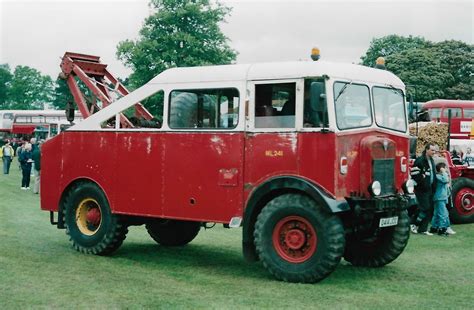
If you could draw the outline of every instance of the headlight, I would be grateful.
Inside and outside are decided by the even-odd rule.
[[[403,188],[404,192],[410,194],[414,193],[415,184],[414,180],[410,179],[404,183],[404,184]]]
[[[372,195],[377,196],[381,194],[381,185],[379,181],[373,181],[369,187],[369,190]]]

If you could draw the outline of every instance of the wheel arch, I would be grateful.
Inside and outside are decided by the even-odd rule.
[[[82,178],[78,178],[73,180],[66,186],[65,187],[61,194],[59,202],[58,213],[58,220],[57,227],[61,229],[65,229],[64,218],[64,210],[65,204],[64,206],[65,199],[72,188],[74,188],[77,184],[82,183],[91,183],[96,185],[104,194],[107,200],[110,202],[109,198],[106,193],[104,189],[99,183],[94,180],[89,178],[84,177]]]
[[[253,238],[253,234],[257,217],[265,205],[271,200],[278,196],[289,193],[298,193],[306,195],[313,199],[319,204],[323,206],[329,213],[337,213],[349,211],[350,207],[346,201],[336,201],[323,187],[302,178],[294,176],[281,176],[271,178],[262,183],[252,191],[246,204],[243,221],[243,237],[242,242],[244,258],[248,261],[254,261],[258,260]]]

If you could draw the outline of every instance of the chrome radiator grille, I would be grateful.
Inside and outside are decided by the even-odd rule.
[[[395,192],[394,179],[394,167],[395,159],[374,159],[372,163],[373,179],[379,181],[381,184],[381,195],[392,194]]]

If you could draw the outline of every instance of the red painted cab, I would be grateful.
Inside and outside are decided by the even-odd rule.
[[[84,253],[107,254],[117,249],[125,238],[128,226],[144,224],[152,238],[162,245],[177,246],[191,242],[205,223],[220,223],[229,228],[242,227],[244,256],[249,260],[261,260],[270,273],[279,279],[292,282],[317,282],[331,273],[342,258],[357,266],[377,267],[390,263],[402,253],[409,238],[409,223],[406,211],[408,196],[414,189],[407,172],[408,133],[403,82],[390,72],[355,65],[337,64],[320,61],[169,69],[162,73],[141,88],[88,117],[43,145],[41,208],[51,212],[53,222],[67,231],[75,248]],[[151,113],[160,120],[160,126],[147,126],[148,122],[122,121],[126,111],[136,103],[163,98],[163,114]]]

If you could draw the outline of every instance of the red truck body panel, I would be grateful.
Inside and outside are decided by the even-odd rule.
[[[245,203],[260,184],[275,176],[296,176],[307,180],[325,189],[337,199],[343,199],[352,193],[368,196],[367,188],[372,178],[371,157],[390,156],[395,158],[395,184],[398,190],[407,178],[407,173],[400,170],[401,157],[408,157],[408,142],[405,137],[379,132],[374,137],[374,129],[369,129],[345,134],[304,132],[272,133],[214,132],[66,132],[43,145],[43,167],[53,167],[59,165],[59,169],[47,169],[42,172],[42,206],[44,210],[57,211],[63,193],[70,184],[81,179],[90,179],[102,188],[110,203],[112,211],[120,214],[228,223],[232,217],[241,217],[245,208]],[[343,176],[339,170],[339,159],[342,155],[348,157],[348,172]],[[377,151],[375,144],[379,139],[389,141],[390,152]]]

